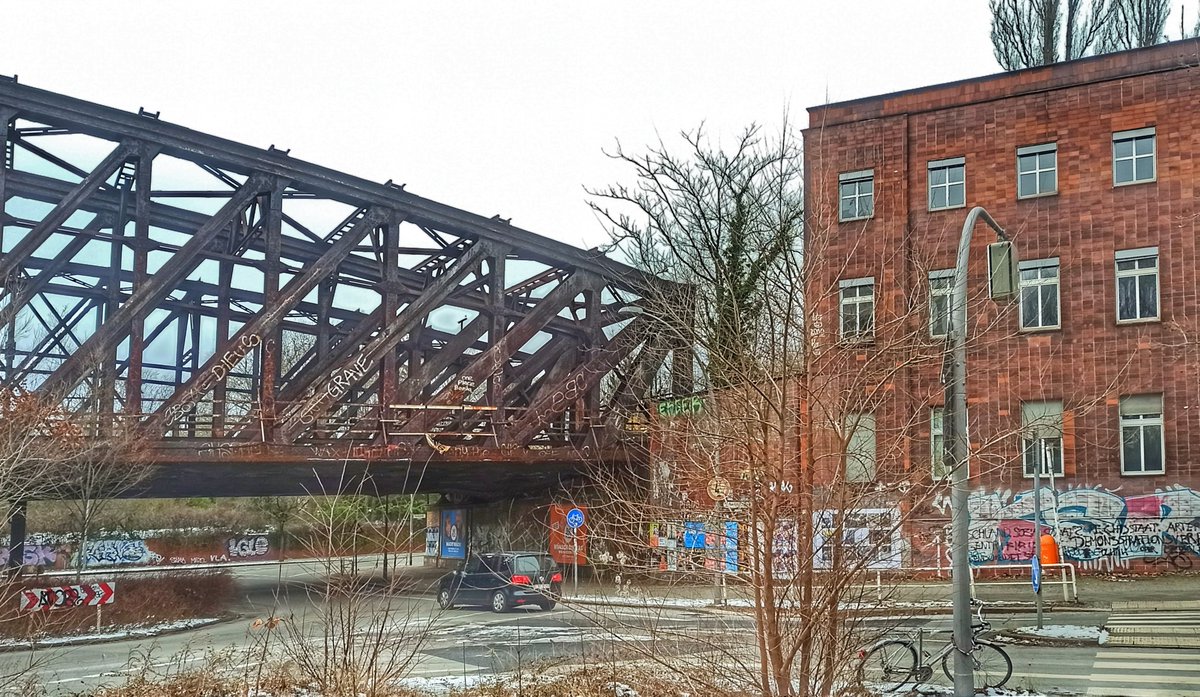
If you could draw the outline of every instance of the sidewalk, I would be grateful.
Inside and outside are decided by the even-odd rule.
[[[1120,577],[1080,575],[1077,580],[1078,602],[1064,602],[1061,586],[1043,587],[1042,598],[1046,608],[1109,611],[1126,603],[1200,601],[1200,574],[1176,572],[1159,576]],[[744,584],[731,580],[724,589],[723,603],[721,590],[715,585],[676,583],[636,583],[618,590],[614,582],[600,583],[581,580],[577,593],[568,579],[563,588],[564,602],[682,608],[720,607],[745,608],[753,606],[753,590]],[[952,590],[949,580],[914,582],[881,578],[877,587],[872,576],[870,585],[855,587],[847,596],[847,603],[861,608],[921,608],[928,611],[950,611]],[[1035,598],[1030,583],[992,586],[981,583],[976,587],[976,595],[988,603],[991,611],[1026,610],[1035,607]]]

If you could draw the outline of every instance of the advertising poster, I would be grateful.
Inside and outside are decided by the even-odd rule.
[[[425,553],[428,558],[432,559],[437,557],[439,548],[439,530],[438,513],[435,511],[426,511],[426,538]]]
[[[446,559],[465,559],[466,544],[465,512],[461,509],[441,510],[440,539],[440,557]]]
[[[585,515],[586,520],[587,507],[564,504],[555,504],[550,507],[549,551],[552,557],[557,563],[567,565],[574,563],[581,565],[587,565],[587,523],[576,529],[572,529],[567,523],[567,513],[573,508],[578,507]],[[578,557],[574,557],[576,543],[578,547]]]
[[[691,549],[705,549],[705,526],[703,522],[690,521],[684,523],[682,548]]]
[[[838,545],[846,563],[864,564],[867,569],[886,569],[899,568],[901,561],[901,545],[899,523],[899,512],[893,509],[857,509],[845,513],[841,520],[841,530],[837,529],[839,521],[836,510],[825,510],[814,513],[814,559],[816,568],[830,568],[833,562],[834,547]]]
[[[734,521],[726,521],[724,525],[724,540],[725,556],[724,569],[726,573],[738,573],[738,523]]]

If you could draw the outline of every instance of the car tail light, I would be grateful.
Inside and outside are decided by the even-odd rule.
[[[550,581],[553,583],[562,583],[562,573],[554,573],[551,577]]]
[[[513,575],[512,578],[511,583],[515,585],[523,585],[528,586],[532,584],[531,579],[526,575]]]

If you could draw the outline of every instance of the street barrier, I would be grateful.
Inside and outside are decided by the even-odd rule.
[[[993,565],[975,566],[971,568],[971,576],[972,596],[976,595],[975,590],[976,586],[1013,585],[1022,585],[1027,587],[1031,586],[1031,566],[1027,564],[1005,564],[1003,565]],[[1042,574],[1041,585],[1062,585],[1064,601],[1078,600],[1075,568],[1073,563],[1058,563],[1054,564],[1041,564]],[[979,571],[1001,571],[1011,574],[1017,574],[1025,577],[1017,580],[979,580],[975,577]],[[1051,570],[1058,570],[1058,580],[1052,579]]]

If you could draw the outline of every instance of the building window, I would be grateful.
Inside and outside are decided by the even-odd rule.
[[[965,206],[965,159],[960,157],[944,160],[929,162],[928,169],[929,210],[935,210],[956,208]]]
[[[950,318],[949,311],[953,288],[953,270],[937,270],[929,273],[929,328],[931,337],[943,337],[948,335]]]
[[[937,480],[945,479],[951,472],[951,464],[945,450],[944,408],[940,407],[930,408],[931,456],[932,479]]]
[[[1063,475],[1063,403],[1059,401],[1031,401],[1022,403],[1022,456],[1024,477],[1033,477],[1039,466],[1042,477],[1052,473],[1056,476]]]
[[[870,218],[873,214],[874,189],[873,182],[873,170],[864,170],[839,175],[839,221],[849,221]]]
[[[874,281],[873,277],[845,280],[840,282],[840,317],[841,339],[848,341],[856,341],[869,340],[873,335]]]
[[[876,443],[875,416],[870,413],[857,413],[848,415],[845,426],[847,435],[846,444],[845,479],[849,482],[867,482],[874,481],[876,472]]]
[[[1117,321],[1134,321],[1157,320],[1159,315],[1158,251],[1157,247],[1118,251],[1116,255]]]
[[[1017,152],[1018,178],[1018,198],[1025,198],[1049,195],[1057,193],[1057,144],[1044,144],[1019,148]]]
[[[1122,441],[1121,456],[1122,475],[1164,474],[1165,450],[1163,434],[1162,394],[1122,396],[1120,402],[1120,425]]]
[[[1060,327],[1059,284],[1059,259],[1048,259],[1020,262],[1020,320],[1022,329],[1044,329]]]
[[[1155,181],[1156,176],[1156,136],[1154,127],[1129,131],[1113,133],[1113,176],[1115,186]]]

